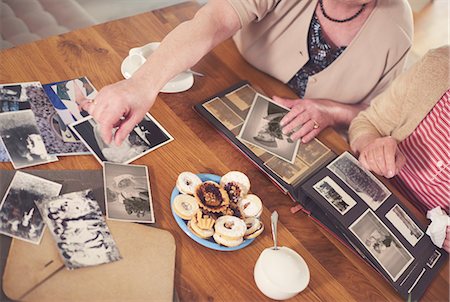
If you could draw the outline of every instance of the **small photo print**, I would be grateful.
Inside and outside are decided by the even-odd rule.
[[[256,94],[255,98],[247,116],[238,138],[241,140],[259,147],[276,156],[284,160],[293,164],[299,147],[300,141],[298,140],[294,142],[288,136],[283,134],[280,124],[281,119],[289,112],[289,109],[282,107],[263,95]]]
[[[4,234],[8,236],[36,244],[39,244],[42,237],[45,224],[35,204],[35,200],[57,196],[60,192],[62,185],[54,182],[25,173],[17,171],[14,176],[0,206],[0,233]]]
[[[56,197],[42,200],[36,203],[47,225],[55,240],[60,253],[65,264],[68,269],[73,269],[103,264],[113,262],[121,259],[119,251],[106,223],[99,206],[93,195],[91,190],[70,193]]]
[[[113,143],[108,145],[103,142],[98,125],[91,116],[89,116],[70,125],[70,127],[83,142],[101,164],[106,161],[117,163],[127,164],[166,144],[174,139],[151,115],[147,113],[143,120],[137,125],[121,145],[117,146]]]
[[[153,223],[155,222],[150,189],[148,171],[147,166],[135,165],[127,165],[105,162],[103,170],[104,176],[104,183],[106,207],[107,219],[145,223]]]
[[[374,212],[369,209],[359,217],[349,228],[353,233],[383,268],[394,282],[398,279],[401,275],[414,260],[414,257],[409,252],[375,214]]]
[[[249,109],[251,106],[255,96],[256,92],[251,86],[247,84],[227,94],[225,97],[238,108],[238,110],[243,112]]]
[[[417,242],[421,239],[424,234],[423,232],[414,222],[402,208],[397,204],[384,216],[394,225],[394,226],[405,238],[412,246],[415,246]]]
[[[6,149],[12,163],[15,169],[33,166],[56,161],[59,160],[54,156],[50,156],[47,152],[43,139],[37,126],[34,113],[30,110],[20,110],[0,113],[0,137]]]
[[[439,250],[434,250],[434,252],[430,257],[427,262],[427,266],[432,269],[437,262],[441,256],[441,252],[437,251]]]
[[[349,152],[345,152],[326,167],[333,172],[337,176],[347,185],[373,210],[377,210],[391,194],[391,193],[375,176],[361,166],[357,159],[355,159]]]
[[[292,164],[272,155],[270,159],[264,164],[287,183],[290,184],[294,183],[298,179],[304,175],[308,171],[309,167],[298,157],[295,158],[295,162]]]
[[[219,121],[229,130],[231,130],[243,124],[243,120],[230,108],[219,98],[215,98],[202,105],[206,109]]]
[[[30,109],[30,105],[26,91],[26,87],[30,84],[33,84],[34,82],[28,83],[3,84],[0,84],[0,112],[6,112],[23,110]]]
[[[310,166],[314,165],[317,161],[318,161],[326,154],[331,150],[324,145],[318,140],[314,139],[309,142],[305,144],[304,143],[300,143],[297,155],[299,157]]]
[[[346,214],[346,213],[358,203],[351,197],[333,180],[328,176],[327,176],[321,180],[312,187],[324,198],[342,215]]]

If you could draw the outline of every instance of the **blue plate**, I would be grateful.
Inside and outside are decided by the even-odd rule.
[[[179,217],[173,210],[173,202],[175,197],[180,194],[179,190],[175,187],[172,192],[171,197],[171,205],[172,213],[176,221],[182,230],[192,239],[198,243],[204,246],[215,250],[224,251],[232,251],[241,249],[249,245],[255,239],[246,239],[239,245],[235,247],[228,247],[217,244],[212,237],[208,239],[204,239],[197,236],[190,231],[187,226],[187,221]],[[211,174],[197,174],[203,182],[206,181],[213,181],[217,183],[221,183],[220,182],[221,177],[217,175]]]

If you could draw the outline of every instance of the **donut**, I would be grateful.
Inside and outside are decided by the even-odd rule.
[[[234,247],[240,245],[243,241],[243,237],[239,237],[238,239],[233,239],[235,240],[228,239],[220,235],[221,234],[214,233],[213,237],[216,242],[217,243],[224,246],[230,247]]]
[[[185,220],[189,220],[196,215],[196,212],[200,209],[196,200],[193,196],[182,194],[180,194],[175,197],[172,204],[173,210],[178,216]]]
[[[236,196],[236,198],[244,196],[249,192],[250,186],[250,182],[248,178],[244,173],[237,171],[230,171],[221,177],[220,184],[224,188],[228,187],[229,189],[230,190],[226,192],[233,191],[231,196]]]
[[[233,241],[234,240],[238,240],[243,237],[247,229],[245,222],[241,219],[234,216],[225,215],[218,218],[215,223],[214,229],[216,234],[220,235],[224,239]]]
[[[201,179],[196,175],[194,173],[188,172],[183,172],[179,174],[179,175],[176,182],[176,186],[177,188],[181,193],[186,194],[194,195],[195,188],[202,183]]]
[[[241,214],[245,217],[258,217],[261,215],[262,211],[262,203],[261,199],[257,196],[253,194],[248,194],[242,199],[238,202],[238,204]]]
[[[198,203],[201,208],[214,213],[220,213],[225,212],[229,204],[229,199],[227,193],[216,183],[212,181],[207,181],[197,186],[194,192],[194,195]]]
[[[198,226],[194,220],[193,218],[192,220],[188,221],[187,226],[190,231],[195,235],[201,238],[205,239],[209,238],[214,235],[214,231],[213,229],[205,230],[202,229],[198,227]]]

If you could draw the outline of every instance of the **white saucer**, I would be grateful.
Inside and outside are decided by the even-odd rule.
[[[145,57],[148,57],[154,49],[156,49],[160,42],[153,42],[143,46],[130,49],[129,54],[123,61],[121,65],[121,72],[124,78],[127,79],[131,77],[134,73],[143,63],[132,62],[130,55],[135,55],[133,54],[139,53]],[[194,82],[194,77],[192,73],[188,72],[182,72],[175,77],[166,84],[160,91],[164,93],[175,93],[185,91],[192,87]]]

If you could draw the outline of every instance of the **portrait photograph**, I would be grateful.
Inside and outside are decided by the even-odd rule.
[[[290,110],[275,103],[271,100],[260,94],[256,94],[251,108],[248,113],[238,138],[243,141],[254,145],[261,148],[274,155],[292,164],[295,162],[295,158],[299,147],[300,141],[292,141],[288,135],[283,134],[280,124],[281,120]]]
[[[20,110],[0,113],[0,137],[11,161],[15,169],[19,169],[32,166],[53,162],[58,160],[56,156],[50,156],[47,152],[43,139],[37,125],[34,113],[30,110]]]
[[[348,186],[373,210],[377,210],[392,193],[386,188],[382,182],[377,179],[374,175],[362,167],[358,160],[353,157],[350,153],[344,152],[326,167],[330,170]]]
[[[85,143],[86,147],[90,150],[98,161],[102,164],[106,161],[117,163],[127,164],[168,143],[174,139],[150,114],[147,114],[141,122],[137,125],[119,147],[114,142],[107,144],[103,142],[98,125],[91,116],[82,119],[70,125],[73,132]]]
[[[417,225],[401,207],[397,203],[391,210],[387,212],[386,217],[394,226],[405,238],[412,246],[415,246],[417,242],[421,239],[424,233]]]
[[[383,268],[394,282],[398,279],[401,275],[414,260],[414,257],[409,252],[392,233],[374,213],[369,209],[361,215],[349,228],[358,239]]]
[[[128,165],[105,162],[103,170],[104,178],[104,183],[107,219],[133,222],[148,223],[155,223],[147,165]]]
[[[45,198],[57,196],[60,192],[62,185],[51,181],[19,171],[17,171],[14,176],[2,200],[0,207],[0,233],[15,238],[36,244],[40,242],[42,237],[45,225],[41,215],[34,202]]]
[[[84,191],[68,193],[57,197],[45,199],[37,203],[39,209],[55,241],[65,265],[68,269],[74,269],[113,262],[121,259],[119,251],[103,216],[99,206],[91,190],[84,190]]]
[[[358,203],[350,196],[332,179],[328,175],[324,178],[316,183],[313,187],[320,195],[342,215],[346,214],[353,207]]]

